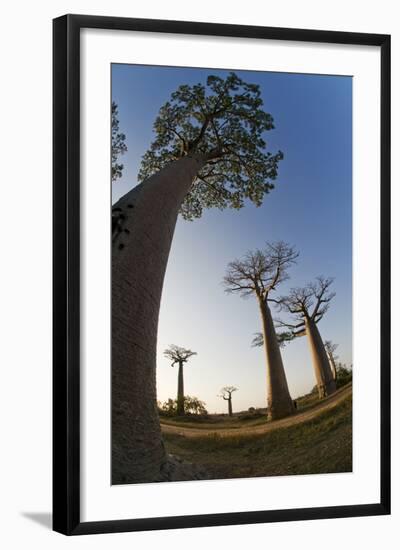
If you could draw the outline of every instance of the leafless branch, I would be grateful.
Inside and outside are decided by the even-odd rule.
[[[238,388],[233,386],[225,386],[220,390],[221,392],[220,398],[221,397],[226,400],[229,400],[232,394],[233,393],[238,390]]]
[[[281,308],[294,315],[296,320],[303,321],[308,318],[316,323],[318,323],[327,311],[331,300],[335,296],[334,292],[330,293],[328,292],[333,280],[332,278],[317,277],[316,282],[308,283],[305,287],[292,288],[287,296],[284,296],[279,299]]]
[[[287,268],[296,261],[298,254],[294,248],[283,242],[277,242],[275,243],[267,243],[263,249],[257,249],[253,251],[249,251],[243,258],[235,260],[229,263],[226,274],[223,281],[227,292],[232,292],[241,288],[245,291],[244,296],[248,295],[250,291],[256,293],[259,299],[273,301],[278,304],[280,300],[269,297],[270,292],[274,291],[280,282],[287,279]]]
[[[316,301],[311,317],[314,321],[318,314],[321,318],[328,309],[329,303],[333,298],[336,294],[334,292],[328,293],[328,290],[333,282],[333,278],[326,278],[322,276],[318,276],[315,282],[310,284],[309,287]],[[320,306],[325,303],[325,306]]]

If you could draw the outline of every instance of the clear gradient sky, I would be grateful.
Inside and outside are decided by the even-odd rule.
[[[284,154],[275,188],[258,208],[248,202],[242,210],[207,210],[201,219],[190,222],[178,219],[165,280],[159,323],[157,381],[159,401],[177,397],[177,367],[172,368],[162,352],[171,343],[192,349],[198,353],[185,367],[185,395],[194,395],[205,401],[209,412],[226,412],[226,402],[218,397],[221,387],[232,384],[240,389],[233,397],[234,410],[266,406],[266,368],[263,348],[251,348],[252,334],[262,329],[256,299],[226,294],[221,283],[228,262],[269,241],[283,240],[295,246],[301,252],[297,265],[290,269],[290,279],[279,288],[281,294],[293,286],[301,286],[319,275],[335,277],[333,289],[337,293],[326,316],[319,324],[322,338],[331,340],[339,345],[337,352],[342,362],[352,364],[352,77],[240,71],[234,71],[246,81],[260,85],[265,109],[274,117],[276,129],[265,133],[268,151],[276,152],[279,148]],[[113,184],[113,202],[136,185],[141,158],[153,140],[152,126],[159,109],[180,84],[205,83],[208,74],[227,75],[223,70],[137,66],[133,65],[112,65],[112,98],[118,104],[120,128],[126,135],[127,153],[120,159],[125,166],[122,178]],[[290,391],[293,398],[308,392],[315,383],[307,342],[303,336],[281,350]]]

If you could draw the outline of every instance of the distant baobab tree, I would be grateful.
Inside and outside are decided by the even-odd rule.
[[[281,151],[269,151],[264,139],[267,132],[274,128],[274,118],[265,110],[260,86],[246,82],[232,72],[224,78],[210,74],[204,84],[180,85],[160,109],[153,126],[154,140],[143,157],[138,179],[140,183],[113,205],[115,234],[112,243],[112,457],[113,484],[158,481],[168,460],[163,442],[157,408],[156,383],[156,352],[159,311],[165,273],[178,214],[188,220],[199,218],[205,208],[241,209],[247,201],[259,206],[273,187],[283,155]]]
[[[171,360],[171,366],[173,367],[178,363],[178,378],[177,401],[177,415],[181,416],[185,414],[184,401],[184,388],[183,365],[188,361],[190,357],[198,354],[188,349],[187,349],[174,345],[170,345],[170,347],[164,351],[164,355]]]
[[[223,282],[228,293],[236,293],[245,298],[251,295],[256,297],[261,315],[263,331],[263,339],[267,364],[267,394],[269,415],[274,420],[294,413],[293,403],[289,391],[276,333],[269,304],[277,301],[273,296],[279,284],[288,278],[287,269],[296,261],[298,254],[294,248],[283,242],[266,243],[264,248],[249,252],[242,258],[229,263]]]
[[[294,324],[278,320],[278,326],[290,329],[293,338],[306,335],[308,340],[320,399],[336,391],[336,384],[331,369],[327,353],[317,325],[327,311],[330,303],[335,294],[329,290],[334,279],[320,276],[316,278],[316,281],[300,288],[293,288],[287,296],[279,298],[278,302],[282,308],[294,316]]]
[[[325,341],[324,343],[326,352],[327,352],[328,357],[333,377],[336,383],[337,377],[337,367],[336,365],[339,358],[338,355],[335,355],[335,352],[338,347],[338,344],[335,344],[331,341]]]
[[[220,397],[228,402],[228,413],[230,417],[233,415],[232,402],[232,393],[233,393],[238,390],[238,388],[233,386],[226,386],[221,389],[221,393]]]

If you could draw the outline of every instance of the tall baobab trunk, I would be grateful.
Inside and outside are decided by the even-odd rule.
[[[232,404],[232,400],[231,395],[228,399],[228,414],[231,418],[233,415]]]
[[[113,240],[112,259],[112,484],[157,481],[160,477],[160,472],[166,461],[166,454],[162,440],[156,401],[156,344],[160,303],[165,272],[179,209],[185,196],[189,190],[195,176],[203,164],[201,159],[187,156],[170,164],[144,182],[139,190],[131,190],[115,205],[121,213],[121,225],[119,235]]]
[[[267,394],[269,415],[271,419],[278,419],[289,415],[294,412],[293,402],[290,395],[279,346],[271,313],[268,305],[263,299],[259,299],[259,303],[263,326],[263,333],[267,364]]]
[[[178,380],[177,401],[177,414],[182,417],[185,413],[184,408],[184,390],[183,369],[183,363],[179,361]]]
[[[332,353],[328,352],[327,353],[328,357],[332,375],[334,381],[336,382],[337,376],[337,372],[335,360]]]
[[[305,329],[311,353],[314,370],[317,382],[319,397],[321,398],[331,394],[336,391],[336,384],[333,378],[331,369],[326,351],[316,323],[311,318],[305,318]]]

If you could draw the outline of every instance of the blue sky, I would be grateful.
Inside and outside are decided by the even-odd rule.
[[[297,264],[290,271],[290,279],[279,288],[282,293],[294,286],[301,286],[318,275],[333,276],[336,295],[326,316],[319,324],[322,337],[339,344],[337,352],[342,362],[352,364],[352,77],[242,71],[235,71],[243,80],[260,85],[265,108],[274,118],[276,128],[265,134],[268,150],[275,152],[280,149],[284,154],[275,188],[258,208],[248,202],[241,211],[208,209],[201,219],[190,222],[178,220],[165,280],[160,316],[158,347],[157,388],[160,401],[176,395],[177,369],[171,367],[161,352],[171,343],[190,348],[198,353],[185,368],[185,393],[202,398],[210,412],[225,412],[226,404],[218,395],[223,385],[236,385],[240,390],[234,394],[233,405],[236,410],[266,406],[266,370],[263,349],[250,347],[253,334],[262,328],[255,299],[226,294],[221,283],[228,262],[269,241],[283,240],[295,246],[301,254]],[[209,74],[226,75],[226,70],[112,65],[112,99],[118,103],[120,128],[126,135],[127,152],[121,159],[124,165],[123,177],[113,185],[113,202],[137,184],[137,175],[141,159],[154,137],[152,127],[159,109],[180,84],[204,83]],[[299,338],[281,350],[292,398],[305,393],[315,384],[306,338]]]

